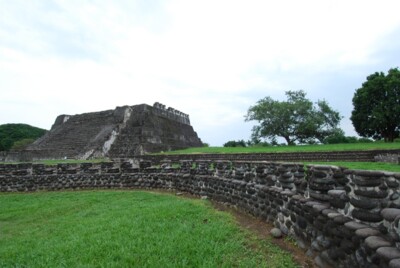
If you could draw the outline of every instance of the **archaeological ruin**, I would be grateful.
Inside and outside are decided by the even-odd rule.
[[[6,161],[29,161],[47,159],[61,159],[65,158],[78,159],[102,158],[106,157],[115,158],[131,156],[154,152],[167,151],[202,146],[202,142],[190,124],[189,115],[156,102],[153,106],[143,104],[139,105],[118,107],[116,109],[75,115],[61,115],[57,117],[50,131],[23,151],[11,152],[6,156]]]
[[[190,124],[188,115],[155,102],[153,106],[145,105],[125,106],[106,111],[71,116],[59,115],[48,133],[24,151],[7,155],[9,161],[13,159],[29,161],[41,159],[108,157],[114,161],[99,163],[93,163],[45,165],[36,163],[0,164],[0,192],[22,192],[100,189],[158,189],[176,192],[185,192],[213,200],[246,212],[260,219],[271,222],[281,233],[293,237],[319,267],[400,267],[400,173],[377,171],[355,170],[329,165],[307,165],[297,162],[318,161],[379,161],[399,163],[400,150],[292,153],[175,155],[145,155],[146,152],[164,151],[202,145],[201,141]]]
[[[165,160],[154,166],[150,161],[130,160],[116,162],[47,165],[39,164],[0,164],[0,192],[19,192],[99,189],[159,189],[190,193],[215,200],[247,212],[261,219],[272,222],[283,233],[295,238],[298,244],[306,250],[308,255],[313,257],[316,265],[320,267],[400,267],[400,173],[354,170],[332,166],[305,165],[298,163],[285,163],[261,161],[242,161],[182,160],[178,162]]]

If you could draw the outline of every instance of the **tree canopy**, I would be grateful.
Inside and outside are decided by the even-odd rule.
[[[25,124],[5,124],[0,126],[0,151],[8,151],[12,148],[15,143],[20,147],[24,144],[29,140],[31,141],[40,137],[45,134],[46,130]]]
[[[287,99],[286,101],[280,101],[274,100],[270,97],[266,97],[258,101],[256,105],[250,107],[246,116],[246,121],[258,121],[259,125],[254,126],[252,130],[252,139],[264,138],[275,141],[278,136],[284,138],[288,145],[299,143],[309,143],[317,141],[321,142],[327,137],[338,131],[338,125],[342,117],[339,113],[331,108],[325,100],[318,100],[315,104],[306,97],[306,93],[302,90],[297,91],[289,91],[285,92]]]
[[[376,139],[383,139],[389,142],[393,142],[395,138],[399,137],[400,129],[400,71],[396,68],[389,70],[387,76],[382,72],[376,72],[368,76],[366,81],[363,83],[361,88],[357,89],[352,100],[354,106],[351,117],[351,120],[356,131],[360,136],[369,137]]]

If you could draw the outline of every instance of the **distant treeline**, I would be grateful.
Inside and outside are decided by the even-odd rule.
[[[309,143],[310,145],[313,144],[336,144],[359,143],[370,143],[374,142],[373,140],[366,138],[360,138],[352,136],[345,136],[343,132],[338,132],[325,138],[322,143]],[[223,144],[223,147],[263,147],[276,146],[281,145],[279,146],[284,146],[287,144],[279,144],[275,139],[273,142],[269,143],[264,141],[258,140],[248,140],[250,141],[239,140],[235,141],[234,139]]]
[[[19,149],[23,148],[38,138],[42,136],[46,133],[46,130],[25,124],[5,124],[0,126],[0,151],[8,151],[11,149]]]

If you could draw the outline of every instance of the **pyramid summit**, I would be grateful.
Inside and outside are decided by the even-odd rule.
[[[50,131],[36,141],[25,150],[20,152],[20,160],[58,159],[67,158],[85,159],[106,157],[115,158],[123,158],[148,153],[202,146],[202,142],[190,124],[189,115],[156,102],[153,106],[145,104],[118,107],[113,110],[109,110],[75,115],[58,115]]]

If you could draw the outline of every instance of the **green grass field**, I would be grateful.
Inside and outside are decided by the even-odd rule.
[[[331,144],[307,145],[285,146],[279,146],[259,147],[255,146],[251,147],[204,147],[190,148],[182,150],[171,151],[162,153],[163,154],[186,154],[215,153],[227,154],[232,153],[277,153],[300,152],[322,152],[326,151],[329,152],[333,151],[374,150],[381,150],[400,149],[400,142],[391,143],[377,142],[371,143],[358,143],[336,144]]]
[[[167,194],[131,191],[84,191],[82,192],[46,192],[23,194],[0,194],[0,267],[297,267],[290,255],[276,247],[268,240],[260,240],[239,228],[230,214],[214,210],[208,201],[182,198]]]
[[[396,164],[389,163],[375,162],[305,162],[306,165],[310,164],[319,165],[332,165],[337,166],[344,167],[355,170],[374,170],[378,171],[395,172],[400,172],[400,165]]]
[[[203,154],[212,153],[219,154],[242,153],[268,153],[313,152],[347,151],[372,150],[387,150],[400,149],[400,142],[391,143],[377,142],[372,143],[357,143],[343,144],[321,145],[309,145],[287,146],[265,147],[204,147],[192,148],[167,152],[162,153],[165,154]],[[393,172],[400,172],[400,165],[388,163],[368,162],[341,162],[305,162],[305,164],[335,165],[352,169],[371,170],[377,170]]]

